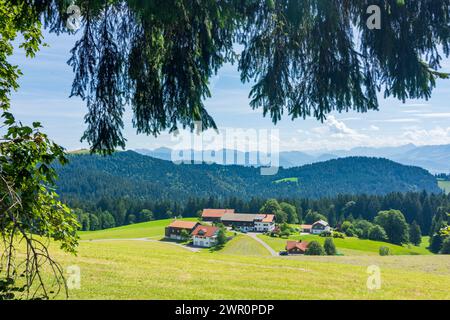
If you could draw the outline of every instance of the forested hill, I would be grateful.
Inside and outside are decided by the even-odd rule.
[[[108,157],[84,154],[70,155],[70,164],[63,167],[58,167],[59,176],[58,191],[64,199],[94,200],[104,197],[126,197],[137,199],[159,200],[163,199],[183,201],[192,197],[199,198],[213,196],[221,198],[232,197],[247,199],[255,197],[267,198],[272,197],[304,197],[317,198],[342,194],[374,194],[379,195],[394,192],[420,191],[425,190],[431,193],[440,193],[435,177],[422,168],[401,165],[385,159],[374,158],[354,157],[333,160],[300,167],[279,170],[278,174],[271,176],[261,176],[259,168],[236,166],[175,164],[169,161],[157,159],[130,151],[116,153]]]

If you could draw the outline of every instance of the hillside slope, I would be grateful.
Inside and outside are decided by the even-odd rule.
[[[425,190],[431,193],[440,193],[436,179],[424,169],[402,165],[385,159],[374,158],[354,157],[332,160],[305,166],[279,170],[276,175],[262,176],[258,168],[238,166],[228,166],[201,164],[196,165],[184,164],[179,165],[166,161],[142,155],[128,150],[106,157],[96,155],[70,155],[70,165],[57,167],[60,178],[58,185],[58,191],[63,197],[70,196],[88,200],[97,199],[102,196],[151,199],[185,200],[191,197],[206,197],[210,196],[247,198],[256,197],[308,197],[315,198],[340,194],[386,194],[392,192],[420,191]],[[296,177],[296,182],[273,183],[277,180]]]

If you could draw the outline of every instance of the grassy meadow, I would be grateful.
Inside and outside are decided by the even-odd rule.
[[[81,288],[68,291],[70,299],[450,299],[450,256],[428,254],[424,245],[410,249],[396,246],[392,249],[397,255],[382,257],[378,256],[378,246],[387,244],[348,238],[344,240],[336,239],[337,248],[345,256],[300,256],[274,257],[258,242],[247,235],[238,234],[219,251],[205,249],[195,252],[181,246],[159,240],[163,237],[165,227],[172,220],[162,220],[126,226],[102,231],[82,232],[77,256],[67,255],[52,245],[51,252],[64,268],[74,265],[79,266],[81,271]],[[378,290],[369,290],[366,285],[368,276],[367,269],[371,265],[378,265],[381,271],[382,287]],[[283,249],[287,239],[259,236],[277,251]],[[147,241],[135,240],[148,237]],[[305,240],[310,238],[302,236]]]
[[[438,180],[438,183],[439,187],[445,191],[445,193],[449,194],[450,192],[450,181],[440,180]]]
[[[112,239],[140,238],[145,238],[160,239],[164,237],[164,233],[165,227],[173,221],[173,219],[166,219],[164,220],[159,220],[129,225],[108,229],[96,231],[79,232],[80,238],[82,240]],[[197,221],[197,218],[185,218],[181,220],[190,221]]]
[[[339,253],[346,255],[379,255],[379,248],[382,246],[389,247],[392,255],[427,255],[432,253],[425,248],[428,244],[428,237],[423,237],[421,246],[415,246],[411,245],[407,246],[400,246],[384,242],[365,240],[354,237],[347,237],[344,239],[333,239]],[[317,235],[297,235],[291,235],[289,239],[281,238],[275,238],[265,235],[259,235],[258,237],[264,241],[276,251],[280,251],[285,250],[286,240],[301,240],[309,242],[315,240],[323,244],[325,240],[325,237],[321,237]]]
[[[294,183],[298,183],[298,178],[296,177],[288,177],[290,178],[285,178],[274,181],[274,183],[278,184],[279,183],[284,183],[289,182]]]
[[[270,256],[270,252],[262,245],[253,239],[247,236],[243,235],[239,235],[230,240],[223,249],[219,251],[222,254],[238,255],[253,256]]]
[[[81,270],[81,289],[70,291],[70,299],[450,299],[450,258],[446,256],[395,256],[381,257],[377,256],[351,257],[299,257],[243,256],[238,249],[236,254],[225,251],[212,253],[205,251],[195,253],[176,246],[157,241],[152,242],[130,241],[122,241],[81,242],[77,257],[61,253],[59,250],[54,250],[55,258],[65,266],[78,265]],[[367,267],[373,264],[379,265],[381,269],[382,289],[372,291],[367,289]]]

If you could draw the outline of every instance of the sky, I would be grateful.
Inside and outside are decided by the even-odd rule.
[[[262,110],[252,110],[249,104],[248,94],[250,90],[250,84],[242,84],[235,66],[225,65],[211,81],[210,88],[213,96],[205,101],[206,108],[215,120],[219,128],[247,129],[277,131],[280,151],[296,150],[303,151],[331,151],[364,146],[369,147],[397,146],[406,144],[425,145],[450,144],[450,80],[440,80],[430,100],[409,100],[404,103],[396,99],[379,97],[380,110],[366,113],[332,113],[324,123],[311,119],[297,119],[292,121],[287,115],[276,125],[262,115]],[[44,41],[49,45],[40,50],[35,58],[26,58],[22,50],[16,48],[15,53],[9,62],[19,65],[24,75],[20,79],[20,89],[11,96],[12,112],[24,123],[29,124],[33,121],[40,121],[51,139],[69,150],[73,150],[90,147],[85,143],[81,143],[80,139],[86,127],[84,120],[86,104],[78,98],[69,98],[73,76],[72,70],[66,63],[70,55],[70,50],[77,39],[76,35],[58,35],[45,33]],[[160,147],[176,147],[178,141],[171,134],[165,133],[158,137],[137,135],[131,123],[132,113],[128,107],[124,119],[125,126],[124,133],[127,140],[127,149],[154,149]],[[442,62],[443,71],[450,72],[450,58]]]

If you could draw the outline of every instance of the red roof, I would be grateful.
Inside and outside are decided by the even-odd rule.
[[[287,241],[286,250],[289,251],[296,248],[302,251],[302,252],[306,252],[307,248],[309,244],[308,242]]]
[[[229,213],[234,213],[235,210],[233,209],[203,209],[202,216],[204,218],[219,218],[223,216],[224,214]]]
[[[219,230],[219,227],[209,226],[200,225],[196,227],[192,233],[192,236],[207,237],[211,237],[215,235]]]
[[[302,224],[300,227],[303,229],[311,229],[312,227],[312,225],[306,224]]]
[[[178,220],[174,220],[168,227],[184,229],[193,229],[198,223],[199,222],[191,221],[186,221]]]
[[[274,221],[274,217],[276,216],[273,215],[266,215],[262,220],[262,222],[265,222],[270,223]]]

